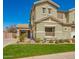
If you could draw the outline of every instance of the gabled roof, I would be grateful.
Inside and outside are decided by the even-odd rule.
[[[41,3],[47,2],[53,5],[58,8],[59,7],[61,7],[59,5],[54,2],[50,0],[44,0],[42,1],[38,1],[34,2],[34,5],[37,5]]]
[[[42,21],[46,20],[47,19],[51,18],[51,20],[55,21],[62,25],[67,26],[72,26],[74,24],[70,24],[64,23],[58,19],[52,16],[47,16],[49,17],[45,17],[41,19],[38,20],[40,21],[35,21],[36,24],[41,22]]]

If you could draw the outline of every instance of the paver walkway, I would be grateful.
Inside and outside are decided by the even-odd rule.
[[[60,53],[47,55],[37,56],[31,57],[19,58],[17,59],[75,59],[75,52],[66,52],[64,53]]]

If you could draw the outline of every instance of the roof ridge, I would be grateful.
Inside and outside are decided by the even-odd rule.
[[[60,7],[58,4],[53,1],[49,0],[41,0],[43,1],[38,1],[34,2],[34,5],[44,2],[48,2],[52,4],[57,7]]]

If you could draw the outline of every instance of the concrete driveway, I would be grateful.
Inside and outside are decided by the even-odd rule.
[[[16,43],[17,41],[18,40],[11,38],[7,38],[9,39],[3,39],[3,47],[7,46],[7,45]]]
[[[75,59],[75,52],[66,52],[64,53],[60,53],[47,55],[37,56],[31,57],[19,58],[17,59]]]

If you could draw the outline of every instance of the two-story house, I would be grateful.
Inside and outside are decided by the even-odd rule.
[[[38,39],[36,38],[40,38],[42,40],[47,39],[45,40],[50,40],[53,39],[51,40],[59,39],[57,40],[62,39],[69,39],[74,38],[75,33],[74,35],[75,31],[75,9],[71,9],[67,11],[60,11],[57,9],[61,7],[60,6],[54,2],[50,0],[40,0],[35,2],[34,3],[34,4],[31,11],[31,20],[30,18],[31,23],[30,23],[33,35],[33,38]]]

